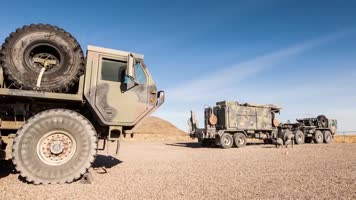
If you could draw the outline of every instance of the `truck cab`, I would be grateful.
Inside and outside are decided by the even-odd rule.
[[[335,136],[338,127],[337,120],[335,119],[329,119],[329,128],[333,136],[334,134]]]
[[[140,54],[135,54],[128,52],[92,46],[88,46],[87,55],[87,68],[85,73],[84,96],[85,100],[89,103],[91,108],[95,113],[101,124],[107,125],[119,130],[122,127],[127,130],[138,126],[139,122],[159,107],[164,101],[164,92],[158,91],[156,85],[143,60],[144,56]]]

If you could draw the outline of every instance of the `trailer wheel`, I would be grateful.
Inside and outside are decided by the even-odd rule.
[[[324,139],[323,134],[320,130],[316,130],[316,133],[315,131],[313,139],[314,143],[319,143],[317,144],[323,143],[323,137]]]
[[[305,143],[310,143],[314,140],[313,139],[312,137],[305,137]]]
[[[78,82],[79,78],[84,72],[85,65],[83,52],[79,44],[72,35],[60,28],[46,24],[32,24],[18,29],[7,37],[0,52],[2,56],[0,57],[6,77],[6,80],[17,88],[24,89],[38,89],[37,81],[40,81],[39,89],[46,91],[60,91],[65,92],[69,91],[74,84]],[[41,69],[45,69],[44,73]]]
[[[299,130],[297,131],[296,131],[294,135],[295,139],[295,143],[298,144],[303,144],[305,140],[305,136],[303,132]]]
[[[284,129],[286,130],[282,131],[282,135],[283,143],[285,145],[293,144],[292,143],[294,139],[294,135],[293,132],[288,129]]]
[[[327,130],[323,132],[324,139],[323,142],[327,144],[331,143],[332,137],[332,135],[330,131]]]
[[[237,148],[240,148],[246,146],[247,141],[246,136],[242,133],[235,133],[234,136],[234,141]]]
[[[13,147],[13,162],[17,170],[26,181],[36,184],[56,184],[69,183],[80,178],[91,166],[95,159],[97,148],[97,138],[95,129],[89,121],[83,116],[73,111],[62,109],[54,109],[39,113],[29,119],[17,133]]]
[[[220,139],[221,147],[225,149],[231,148],[233,144],[233,138],[231,134],[227,133],[223,133],[220,137]]]

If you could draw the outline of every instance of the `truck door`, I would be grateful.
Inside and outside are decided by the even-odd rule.
[[[148,80],[147,73],[142,65],[138,62],[134,64],[134,82],[124,75],[128,66],[128,60],[127,56],[100,56],[96,90],[95,105],[106,122],[124,125],[131,125],[143,115],[145,114],[148,109],[148,91],[147,82]]]

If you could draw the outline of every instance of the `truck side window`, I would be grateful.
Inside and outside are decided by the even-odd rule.
[[[101,76],[101,80],[112,81],[116,82],[120,82],[124,81],[122,80],[123,76],[122,75],[125,71],[127,67],[127,62],[125,61],[121,61],[103,58],[102,61]]]
[[[136,63],[134,67],[135,67],[136,77],[135,76],[136,81],[140,84],[146,84],[147,80],[147,79],[146,75],[143,69],[141,64],[139,63],[140,62]]]

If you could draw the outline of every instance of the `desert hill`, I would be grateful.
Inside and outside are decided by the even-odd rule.
[[[179,140],[185,140],[189,139],[189,138],[188,134],[178,128],[169,122],[160,118],[151,116],[146,119],[143,123],[135,132],[134,136],[135,140],[140,140],[142,139],[146,141],[147,140],[164,140],[168,139]]]

